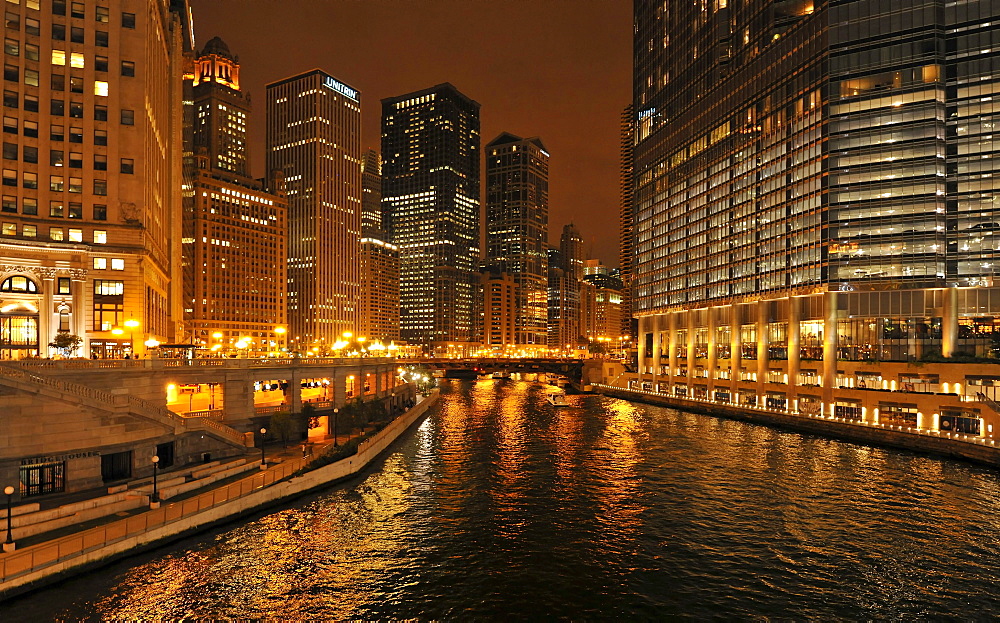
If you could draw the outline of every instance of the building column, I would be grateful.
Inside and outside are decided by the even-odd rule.
[[[287,406],[290,414],[295,414],[301,412],[302,405],[301,396],[301,391],[302,373],[297,367],[289,370],[290,373],[287,382],[289,383],[287,396],[288,402]]]
[[[646,365],[646,357],[650,354],[646,352],[646,334],[649,330],[650,326],[650,316],[643,316],[639,318],[638,352],[637,381],[640,390],[643,376],[643,372]]]
[[[793,296],[788,299],[788,315],[786,336],[787,340],[787,368],[788,380],[786,386],[786,394],[789,412],[792,412],[798,393],[798,377],[800,369],[800,326],[801,308],[804,298]]]
[[[223,419],[227,422],[245,420],[255,415],[253,379],[243,374],[236,378],[226,378],[221,384],[223,408]]]
[[[668,374],[671,378],[671,386],[673,382],[672,376],[676,373],[677,367],[677,340],[678,314],[675,312],[670,312],[667,316],[668,346]]]
[[[741,322],[739,312],[739,306],[735,304],[728,305],[728,312],[730,328],[730,400],[735,404],[738,400],[738,386],[742,360],[740,332],[741,328]]]
[[[71,318],[71,332],[84,338],[88,333],[85,325],[86,311],[86,283],[85,274],[81,275],[74,271],[71,276],[72,313]],[[83,347],[89,349],[89,339],[85,339]]]
[[[837,328],[839,301],[839,292],[832,291],[824,293],[825,312],[824,317],[822,382],[822,399],[827,408],[826,416],[832,413],[832,406],[835,392],[838,349],[837,340],[838,332]]]
[[[769,345],[768,324],[768,308],[771,301],[765,300],[760,300],[756,302],[757,350],[757,390],[759,405],[761,398],[766,398],[765,383],[769,366],[769,358],[768,349]]]
[[[652,374],[654,386],[654,391],[656,391],[656,387],[660,374],[660,367],[662,359],[661,336],[663,318],[662,314],[657,314],[653,319],[653,333]]]
[[[950,287],[944,289],[944,300],[942,324],[942,357],[951,357],[957,349],[958,333],[958,288]]]
[[[683,313],[685,317],[686,335],[687,341],[685,350],[686,356],[687,377],[686,380],[688,387],[689,396],[693,395],[694,369],[694,345],[695,323],[695,313],[691,310],[685,310]]]
[[[48,345],[54,337],[58,328],[54,306],[54,290],[57,282],[54,274],[50,273],[42,275],[42,298],[39,311],[38,331],[40,356],[46,356],[48,352]],[[73,319],[77,315],[74,309]]]
[[[716,351],[716,318],[717,308],[711,307],[706,310],[708,317],[707,327],[708,337],[708,352],[706,372],[707,376],[706,382],[708,398],[714,400],[714,392],[718,358]]]

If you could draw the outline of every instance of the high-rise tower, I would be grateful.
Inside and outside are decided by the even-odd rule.
[[[635,257],[632,301],[640,322],[640,383],[671,394],[925,430],[945,430],[943,422],[969,417],[962,430],[990,431],[997,421],[986,403],[972,406],[993,383],[936,361],[962,355],[997,358],[1000,329],[1000,285],[996,281],[996,257],[1000,247],[1000,163],[993,125],[1000,78],[993,41],[1000,35],[1000,4],[988,1],[891,3],[874,0],[757,0],[681,3],[635,0],[633,78]],[[871,387],[909,392],[890,399],[851,389]],[[916,395],[939,388],[964,393],[964,400]],[[906,365],[914,360],[928,363],[918,374]],[[877,361],[878,373],[865,370]]]
[[[504,132],[486,146],[486,263],[513,278],[516,285],[514,312],[514,345],[542,347],[547,346],[547,260],[546,249],[548,241],[548,153],[538,137],[526,139]]]
[[[186,133],[185,179],[191,190],[184,195],[185,211],[183,245],[185,297],[185,318],[190,340],[216,352],[237,353],[236,343],[245,344],[247,353],[264,356],[282,351],[286,345],[286,267],[287,203],[280,171],[262,183],[248,176],[247,130],[251,114],[250,96],[239,86],[239,61],[220,38],[214,37],[193,60],[193,68],[186,77],[191,109]]]
[[[317,68],[267,85],[267,169],[283,172],[288,194],[288,308],[290,348],[302,352],[325,352],[346,332],[357,332],[357,305],[361,294],[359,253],[362,205],[361,166],[362,152],[360,139],[361,105],[359,91]]]
[[[400,339],[399,324],[399,249],[388,241],[381,205],[382,185],[381,158],[376,150],[367,149],[362,165],[362,207],[361,222],[362,232],[360,252],[362,288],[358,330],[365,338],[390,342]]]
[[[391,241],[400,249],[401,317],[401,337],[411,343],[434,346],[455,342],[467,343],[478,339],[473,335],[474,325],[476,272],[479,259],[480,137],[479,104],[446,83],[420,91],[382,100],[383,207],[389,216]]]
[[[623,285],[621,310],[622,322],[621,329],[622,335],[634,336],[637,327],[632,316],[631,287],[634,270],[634,261],[635,245],[634,241],[633,170],[633,161],[632,150],[634,137],[633,108],[630,103],[623,111],[621,120],[620,157],[619,262]]]

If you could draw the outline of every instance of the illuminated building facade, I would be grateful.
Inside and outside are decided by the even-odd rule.
[[[321,70],[312,70],[267,85],[267,170],[283,171],[288,197],[288,295],[289,349],[301,352],[325,352],[346,332],[357,333],[358,302],[361,298],[360,248],[361,228],[361,96],[358,91]]]
[[[181,315],[180,243],[182,130],[181,121],[183,55],[191,46],[186,3],[161,0],[113,3],[20,0],[5,3],[2,194],[0,210],[0,359],[51,354],[47,345],[60,332],[79,335],[84,341],[76,356],[110,357],[142,352],[145,340],[173,341]]]
[[[400,339],[399,322],[399,249],[389,242],[383,217],[381,199],[382,193],[381,158],[376,150],[368,149],[362,164],[362,232],[360,256],[361,262],[362,294],[359,317],[359,330],[361,335],[371,339],[383,341],[383,345]]]
[[[186,139],[188,143],[185,177],[192,190],[184,198],[185,217],[183,226],[184,310],[189,342],[223,355],[242,353],[260,357],[283,351],[287,334],[285,306],[286,294],[286,202],[283,179],[279,171],[266,186],[248,176],[247,127],[252,112],[248,95],[239,88],[239,62],[219,37],[211,39],[194,61],[193,70],[186,77],[191,113]]]
[[[484,347],[500,352],[517,348],[516,335],[516,322],[517,312],[516,301],[517,283],[509,273],[485,271],[482,275],[481,280],[483,296],[483,335],[482,342]]]
[[[536,137],[526,139],[504,132],[486,146],[486,263],[512,276],[517,285],[515,309],[515,344],[527,347],[545,347],[547,343],[547,288],[548,198],[548,165],[549,155],[540,139]]]
[[[623,283],[622,294],[622,335],[629,336],[636,335],[637,325],[632,317],[631,286],[634,270],[634,255],[635,251],[634,236],[633,176],[632,145],[634,138],[633,109],[630,103],[622,112],[621,128],[620,183],[619,238],[619,264]]]
[[[389,218],[390,241],[400,250],[400,321],[402,338],[412,344],[443,348],[449,343],[473,343],[480,338],[475,334],[476,296],[476,274],[480,250],[479,216],[480,206],[480,133],[479,104],[446,83],[420,91],[382,100],[383,207]]]
[[[959,3],[792,0],[679,4],[637,0],[635,5],[634,146],[635,273],[632,302],[640,319],[640,387],[677,396],[884,425],[944,431],[960,420],[965,429],[992,436],[994,412],[979,398],[992,396],[1000,381],[974,362],[997,357],[1000,325],[1000,289],[994,281],[1000,214],[997,191],[994,93],[1000,92],[1000,68],[991,39],[1000,35],[1000,6],[992,2]],[[888,395],[870,393],[874,387],[907,393]],[[949,396],[920,396],[929,390]]]
[[[582,238],[576,227],[571,223],[564,226],[561,236],[559,249],[548,249],[548,348],[573,349],[586,337],[581,321],[583,314],[581,306],[581,280],[583,276],[583,248]]]

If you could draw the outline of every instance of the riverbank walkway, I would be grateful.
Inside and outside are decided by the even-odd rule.
[[[150,508],[149,497],[152,492],[152,478],[137,481],[139,487],[113,494],[101,489],[64,496],[40,511],[58,515],[59,509],[86,509],[94,507],[98,499],[116,495],[133,500],[122,508],[109,507],[107,513],[57,528],[23,536],[18,536],[18,527],[12,528],[15,551],[0,553],[0,601],[6,596],[17,578],[61,563],[70,558],[181,520],[187,519],[286,481],[305,466],[334,447],[335,438],[331,435],[308,443],[273,444],[264,448],[265,469],[261,469],[261,452],[250,449],[244,456],[205,465],[189,465],[161,472],[158,476],[158,492],[171,491],[158,508]],[[369,431],[359,445],[358,454],[363,451],[362,446],[392,429],[399,421],[412,420],[414,413],[422,414],[437,397],[436,390],[428,396],[421,396],[412,408],[396,418],[379,431]],[[220,476],[203,485],[184,490],[185,484],[190,484],[191,473],[208,472]],[[355,430],[337,435],[336,442],[341,447],[359,436]],[[5,508],[0,511],[0,541],[6,538],[7,513]],[[340,459],[337,463],[350,462],[354,454]],[[12,517],[15,522],[21,513],[14,507]],[[397,430],[389,444],[403,431]],[[376,457],[367,456],[368,463]]]

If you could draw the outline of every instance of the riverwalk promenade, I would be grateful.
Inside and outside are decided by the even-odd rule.
[[[304,457],[299,445],[264,452],[265,469],[260,468],[260,455],[253,459],[251,454],[223,465],[216,480],[195,490],[178,492],[155,508],[144,502],[141,507],[110,514],[70,526],[20,539],[15,531],[16,550],[0,554],[0,600],[57,580],[70,574],[120,558],[239,517],[355,475],[373,462],[398,438],[420,420],[439,395],[436,389],[379,431],[364,438],[358,445],[357,453],[303,473],[298,473],[335,442],[331,437],[311,445],[311,453]],[[170,483],[172,473],[162,474],[162,484]],[[86,509],[86,500],[80,500],[79,506]],[[337,440],[343,442],[347,436],[343,435]],[[6,522],[5,510],[0,518]]]

